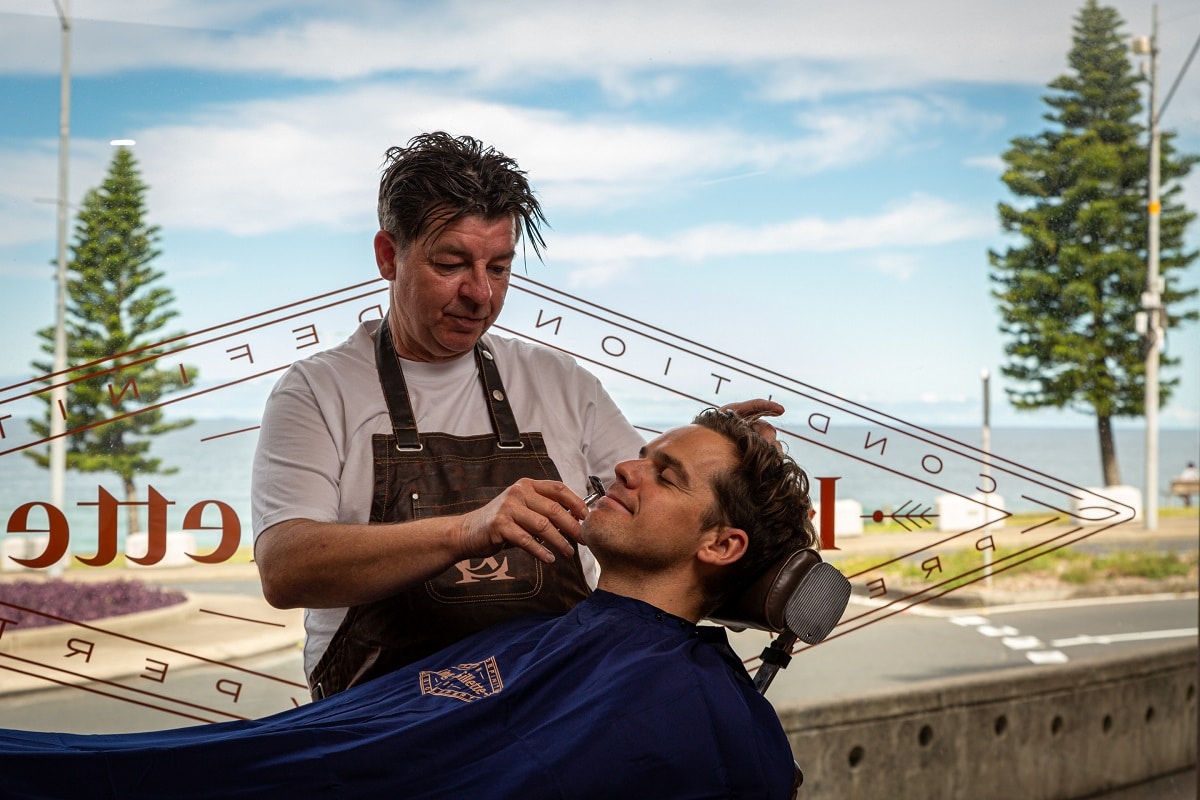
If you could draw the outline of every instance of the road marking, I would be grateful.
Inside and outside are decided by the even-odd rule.
[[[1172,638],[1193,637],[1198,635],[1198,629],[1194,627],[1122,634],[1098,635],[1082,635],[1070,638],[1055,640],[1050,643],[1055,647],[1067,647],[1083,645],[1112,644],[1114,643]]]
[[[1059,649],[1041,649],[1047,646],[1037,637],[1029,635],[1022,636],[1016,627],[1003,625],[993,625],[988,617],[975,614],[960,614],[948,617],[951,623],[961,627],[972,627],[983,636],[1000,639],[1005,646],[1015,651],[1024,651],[1027,660],[1035,665],[1069,663],[1069,657]],[[1050,647],[1061,648],[1084,645],[1100,645],[1174,638],[1193,637],[1200,635],[1200,629],[1193,627],[1165,630],[1103,635],[1082,635],[1050,641]]]
[[[1043,643],[1035,636],[1010,636],[1002,639],[1002,643],[1011,649],[1018,650],[1034,650],[1043,647]]]
[[[990,638],[1000,638],[1003,645],[1013,650],[1025,652],[1026,659],[1035,664],[1060,664],[1069,662],[1067,655],[1058,650],[1049,650],[1041,649],[1046,646],[1038,637],[1030,635],[1020,635],[1020,631],[1013,626],[993,625],[988,618],[980,615],[958,615],[949,618],[950,623],[963,627],[974,627],[978,633]]]
[[[1015,636],[1019,634],[1019,630],[1011,626],[1004,626],[982,625],[977,629],[979,633],[990,638],[1007,637]]]

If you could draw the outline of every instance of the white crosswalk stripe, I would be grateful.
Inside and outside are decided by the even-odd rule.
[[[1019,630],[1011,626],[1002,626],[982,625],[977,629],[982,635],[993,638],[1018,636]]]
[[[992,625],[987,617],[979,615],[961,615],[950,618],[950,622],[961,627],[974,627],[981,635],[991,638],[1000,638],[1002,644],[1013,650],[1024,652],[1027,659],[1033,664],[1051,664],[1068,662],[1069,658],[1058,649],[1046,649],[1046,644],[1036,637],[1028,635],[1022,636],[1017,628],[1004,625],[1000,626]],[[1058,642],[1052,643],[1057,646]]]
[[[1025,651],[1038,649],[1044,647],[1043,643],[1037,637],[1031,636],[1010,636],[1002,639],[1002,643],[1011,649]]]

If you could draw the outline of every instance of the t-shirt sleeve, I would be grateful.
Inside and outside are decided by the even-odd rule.
[[[338,516],[340,459],[334,439],[310,385],[302,373],[292,370],[283,377],[273,390],[266,403],[253,464],[251,494],[253,531],[255,539],[265,530],[278,523],[291,519],[309,519],[326,522],[336,520]]]

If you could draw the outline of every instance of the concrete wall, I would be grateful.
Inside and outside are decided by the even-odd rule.
[[[907,688],[900,692],[871,694],[827,703],[777,709],[806,779],[798,797],[828,800],[876,799],[1073,800],[1196,765],[1198,652],[1194,638],[1125,656],[1046,666],[1023,666],[967,678],[951,678]]]

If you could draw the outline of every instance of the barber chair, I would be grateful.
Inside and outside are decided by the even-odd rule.
[[[849,600],[851,585],[841,572],[821,559],[814,549],[798,549],[781,558],[743,594],[727,603],[708,617],[711,621],[736,631],[752,628],[775,634],[773,641],[761,654],[761,664],[754,678],[755,688],[764,695],[776,673],[790,662],[792,648],[798,640],[814,645],[825,639],[841,618]],[[804,778],[797,763],[793,792],[794,798]]]

